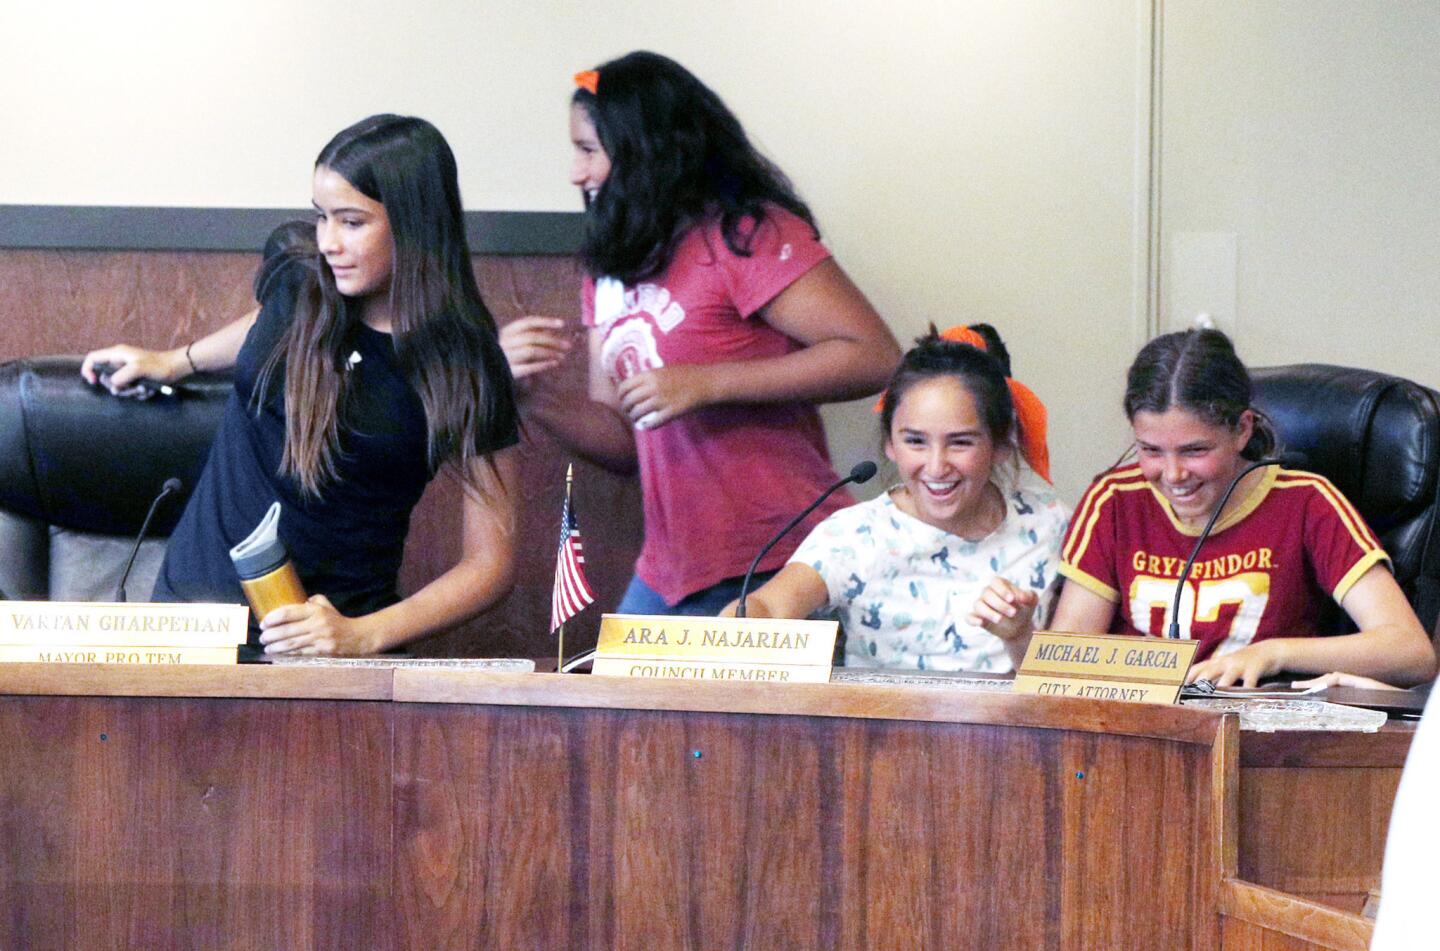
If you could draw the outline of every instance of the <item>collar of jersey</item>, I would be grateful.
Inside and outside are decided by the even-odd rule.
[[[1243,520],[1260,505],[1274,485],[1278,476],[1279,466],[1267,466],[1264,471],[1261,480],[1239,504],[1217,522],[1211,533],[1213,537]],[[1181,534],[1192,537],[1198,537],[1204,527],[1190,527],[1177,517],[1170,503],[1154,484],[1146,482],[1148,487],[1176,530]]]

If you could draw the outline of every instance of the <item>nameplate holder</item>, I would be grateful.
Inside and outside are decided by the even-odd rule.
[[[603,615],[592,671],[593,675],[669,679],[689,679],[722,682],[770,682],[813,683],[828,682],[838,626],[837,622],[779,619],[625,615]]]
[[[1192,640],[1130,636],[1090,635],[1038,632],[1032,638],[1014,683],[1013,692],[1021,694],[1091,698],[1155,704],[1172,704],[1177,701],[1187,673],[1200,642]]]
[[[235,664],[237,646],[247,641],[249,609],[242,605],[194,603],[135,603],[11,601],[0,603],[0,661],[64,663],[171,664]]]

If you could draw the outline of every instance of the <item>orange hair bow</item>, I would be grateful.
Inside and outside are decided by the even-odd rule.
[[[1045,405],[1029,387],[1013,378],[1007,378],[1017,419],[1020,450],[1032,470],[1051,483],[1047,436],[1048,413]]]
[[[988,347],[985,339],[981,334],[967,326],[960,325],[948,328],[938,334],[941,340],[969,345],[984,352],[988,352]]]
[[[1030,388],[1011,377],[1007,377],[1006,381],[1011,394],[1018,428],[1018,441],[1021,454],[1032,470],[1047,481],[1051,482],[1047,437],[1048,412],[1044,404]],[[970,346],[988,353],[988,347],[982,335],[966,326],[954,326],[939,333],[941,339]],[[874,410],[879,413],[883,404],[884,393]]]
[[[595,70],[586,70],[575,74],[573,78],[577,87],[587,90],[591,95],[598,95],[599,72]]]

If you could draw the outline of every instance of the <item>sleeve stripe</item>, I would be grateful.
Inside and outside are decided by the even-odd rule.
[[[1348,571],[1335,588],[1333,596],[1336,603],[1340,604],[1353,586],[1368,570],[1376,564],[1383,562],[1390,562],[1389,556],[1382,549],[1378,548],[1369,552],[1364,556]]]
[[[1124,469],[1112,470],[1104,473],[1092,483],[1071,515],[1071,524],[1077,524],[1090,518],[1094,507],[1099,504],[1098,497],[1102,487],[1118,479],[1129,478],[1139,474],[1137,467],[1131,466]]]
[[[1077,514],[1074,520],[1062,554],[1062,562],[1072,564],[1076,563],[1088,548],[1093,531],[1101,510],[1110,497],[1117,491],[1133,491],[1137,489],[1148,489],[1148,484],[1136,469],[1105,477],[1091,487],[1081,505],[1082,514]]]
[[[1383,547],[1381,543],[1365,519],[1351,501],[1330,482],[1322,479],[1323,488],[1326,494],[1339,509],[1347,513],[1354,522],[1358,533],[1369,542],[1370,546],[1379,549]]]
[[[1109,602],[1118,604],[1120,600],[1119,592],[1080,569],[1068,563],[1062,562],[1058,569],[1059,574],[1100,596]]]
[[[1350,501],[1328,480],[1321,476],[1310,474],[1300,476],[1284,476],[1276,482],[1277,487],[1302,486],[1309,486],[1330,504],[1359,547],[1366,551],[1383,549],[1380,542]]]

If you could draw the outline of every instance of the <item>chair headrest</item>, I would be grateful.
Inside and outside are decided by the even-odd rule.
[[[71,530],[132,536],[138,530],[151,503],[168,477],[181,479],[183,490],[158,510],[151,532],[169,534],[198,478],[232,388],[228,376],[202,375],[185,380],[172,396],[142,401],[116,398],[102,388],[90,386],[79,376],[80,357],[58,356],[23,359],[0,364],[0,507]]]
[[[1271,417],[1286,449],[1306,454],[1306,468],[1326,476],[1353,501],[1378,533],[1382,534],[1435,503],[1437,490],[1437,458],[1440,454],[1440,403],[1435,392],[1410,381],[1378,372],[1317,364],[1252,369],[1255,405]]]

